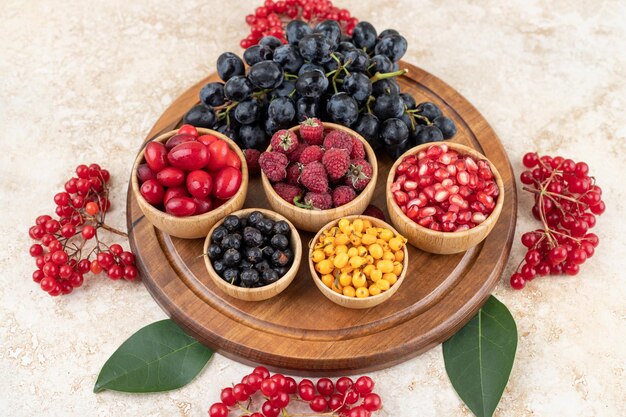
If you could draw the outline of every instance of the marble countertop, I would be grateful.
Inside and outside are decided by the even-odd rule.
[[[85,288],[68,297],[50,298],[29,279],[34,266],[26,248],[31,244],[26,232],[37,215],[53,211],[52,197],[78,163],[100,162],[111,170],[114,182],[110,223],[125,228],[125,197],[129,167],[147,131],[173,99],[213,69],[218,54],[227,50],[239,52],[239,39],[244,36],[243,18],[257,2],[187,1],[31,1],[3,0],[0,6],[0,139],[4,150],[0,155],[0,268],[2,279],[0,294],[0,409],[5,416],[205,416],[209,405],[217,400],[221,384],[238,379],[249,368],[217,355],[194,382],[177,391],[144,396],[109,392],[93,395],[92,388],[101,365],[125,339],[142,326],[166,317],[142,285],[87,278]],[[537,279],[522,292],[511,291],[506,279],[523,254],[518,235],[536,226],[530,214],[530,196],[521,195],[517,237],[507,271],[494,292],[512,311],[519,328],[518,356],[496,416],[626,416],[626,243],[624,173],[622,155],[626,154],[626,3],[620,0],[434,1],[335,1],[363,19],[371,21],[379,30],[395,27],[409,40],[409,50],[405,59],[439,76],[467,97],[484,115],[503,141],[517,174],[521,171],[520,157],[529,150],[586,160],[603,189],[608,209],[595,227],[602,244],[579,276]],[[379,416],[469,416],[470,412],[457,397],[445,373],[440,346],[412,360],[374,374],[386,408]]]

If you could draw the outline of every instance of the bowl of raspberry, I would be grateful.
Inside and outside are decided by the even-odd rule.
[[[248,170],[243,153],[233,141],[220,133],[210,129],[196,128],[190,125],[183,125],[177,130],[169,131],[148,142],[138,155],[134,164],[131,177],[132,189],[141,210],[151,224],[165,233],[176,237],[189,239],[205,237],[214,224],[229,214],[242,208],[245,200],[248,184]]]
[[[439,254],[451,254],[465,251],[483,241],[494,227],[502,210],[504,198],[504,188],[502,179],[496,168],[484,155],[469,147],[451,142],[436,144],[427,143],[411,149],[401,156],[391,168],[387,181],[387,205],[391,221],[401,234],[405,236],[412,245],[427,252]]]
[[[369,204],[373,196],[378,172],[378,168],[374,151],[364,138],[354,131],[341,125],[322,122],[317,119],[311,118],[288,130],[280,130],[273,135],[269,147],[259,158],[263,187],[269,203],[273,210],[288,218],[297,228],[311,232],[318,232],[322,226],[335,219],[351,215],[361,214]]]

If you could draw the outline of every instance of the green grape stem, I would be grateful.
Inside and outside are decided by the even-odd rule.
[[[403,75],[409,72],[409,70],[407,69],[402,69],[394,72],[384,73],[382,73],[378,72],[371,77],[370,80],[372,84],[380,80],[394,77]]]

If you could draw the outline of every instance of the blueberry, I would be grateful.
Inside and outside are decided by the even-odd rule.
[[[275,250],[272,246],[268,245],[264,247],[263,246],[262,252],[264,257],[265,257],[270,260]]]
[[[214,261],[221,258],[223,252],[221,247],[217,244],[214,243],[210,244],[207,250],[207,254],[210,260]]]
[[[227,250],[230,249],[239,249],[241,246],[241,236],[237,234],[228,234],[222,239],[221,244],[222,248]]]
[[[239,265],[242,259],[242,255],[241,254],[237,249],[232,248],[227,250],[226,250],[223,255],[222,260],[226,266],[230,267],[234,266]]]
[[[244,64],[240,57],[231,52],[226,52],[221,54],[218,58],[217,63],[217,70],[218,74],[222,80],[226,82],[234,76],[241,75],[245,74],[245,69]]]
[[[267,269],[262,273],[262,277],[263,281],[266,285],[272,284],[280,279],[280,277],[277,271],[273,269]]]
[[[286,39],[291,44],[297,45],[302,38],[307,35],[312,33],[312,30],[309,25],[305,22],[301,20],[292,20],[285,29]]]
[[[240,227],[241,223],[239,217],[238,217],[234,215],[229,215],[224,219],[223,224],[223,226],[230,232],[232,232],[237,231]]]
[[[434,119],[433,124],[439,128],[442,134],[444,139],[449,139],[453,137],[456,133],[457,129],[455,123],[450,119],[444,116],[440,116]]]
[[[262,260],[263,254],[262,250],[258,247],[247,247],[244,252],[245,256],[245,260],[253,264],[260,262]]]
[[[240,262],[239,267],[241,270],[246,269],[253,268],[254,266],[254,264],[253,264],[248,261],[244,259]]]
[[[263,234],[268,235],[271,233],[275,223],[274,221],[268,218],[263,219],[257,223],[257,227],[259,231]]]
[[[218,275],[223,276],[223,274],[226,268],[226,266],[223,261],[219,260],[212,262],[212,264],[213,268]]]
[[[223,280],[233,285],[239,285],[239,275],[240,277],[239,269],[235,268],[229,268],[225,269],[222,276]]]
[[[224,104],[224,84],[219,82],[211,82],[204,86],[200,92],[200,100],[208,106],[219,106]]]
[[[211,239],[212,243],[220,244],[220,243],[225,236],[229,234],[227,229],[222,225],[221,225],[214,229],[214,230],[211,236]]]
[[[202,103],[195,106],[188,111],[185,115],[183,119],[183,124],[190,124],[197,127],[212,128],[217,120],[213,109]]]
[[[273,225],[272,233],[286,235],[284,236],[289,237],[291,232],[291,228],[287,222],[283,220],[278,220],[280,221],[275,222],[274,227]]]
[[[265,260],[264,260],[260,262],[256,264],[255,263],[255,268],[258,272],[262,273],[272,268],[270,267],[269,263]]]
[[[264,219],[264,215],[259,211],[254,211],[248,215],[248,225],[253,227],[262,219]]]
[[[243,235],[243,239],[245,244],[250,247],[257,247],[263,244],[263,236],[260,230],[254,227],[248,226],[244,228]],[[257,222],[257,227],[260,222],[261,221]]]
[[[271,242],[270,242],[272,246],[278,249],[284,250],[285,249],[289,246],[289,242],[288,238],[284,235],[280,234],[276,234],[271,238]]]
[[[254,287],[259,281],[259,271],[252,269],[243,269],[240,275],[241,286],[249,288]]]
[[[289,257],[287,253],[287,250],[284,250],[276,249],[272,255],[271,262],[273,266],[279,267],[286,266],[290,261]]]
[[[279,267],[275,268],[275,270],[278,274],[281,278],[282,277],[288,272],[290,268],[289,266],[284,266],[286,267]]]

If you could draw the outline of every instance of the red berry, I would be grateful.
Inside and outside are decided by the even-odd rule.
[[[526,282],[522,275],[519,273],[514,273],[511,277],[510,279],[510,283],[511,287],[517,290],[520,290],[524,288]]]
[[[261,366],[257,366],[259,367],[254,368],[253,373],[258,375],[262,377],[264,379],[266,379],[270,377],[270,374],[266,367]]]
[[[233,394],[233,388],[227,387],[222,390],[220,396],[220,400],[227,406],[231,406],[235,405],[237,401]]]
[[[370,417],[371,413],[363,407],[359,406],[354,408],[349,411],[347,416],[350,417]]]
[[[262,408],[262,412],[265,417],[276,417],[280,414],[280,409],[277,408],[272,405],[270,400],[268,400],[263,403]]]
[[[137,268],[131,265],[125,265],[123,269],[123,275],[126,280],[131,281],[135,280],[137,278],[138,274]]]
[[[523,162],[524,166],[528,168],[532,168],[536,166],[539,162],[539,158],[536,152],[529,152],[523,156]]]
[[[96,233],[96,229],[92,226],[91,225],[87,225],[83,227],[81,233],[83,238],[87,240],[88,240],[94,237]]]
[[[29,252],[32,257],[36,257],[42,255],[43,251],[43,247],[39,244],[34,244],[30,246]]]
[[[315,389],[311,383],[311,385],[305,384],[304,386],[301,382],[298,388],[298,394],[302,400],[307,401],[311,401],[315,396]]]
[[[274,395],[278,390],[278,384],[273,380],[268,378],[263,381],[261,385],[261,390],[264,395],[269,397],[270,396]]]
[[[326,411],[328,407],[328,403],[326,399],[322,396],[318,395],[313,398],[309,404],[309,405],[311,409],[312,410],[316,412],[322,412]]]
[[[84,279],[82,274],[75,272],[70,275],[70,276],[68,280],[69,284],[74,288],[79,287],[83,284]]]
[[[107,273],[110,279],[115,280],[121,279],[123,276],[123,270],[120,266],[116,265],[113,265],[108,268]]]
[[[57,284],[56,280],[52,277],[46,275],[41,279],[40,284],[41,289],[46,292],[49,292],[53,290]]]
[[[239,383],[234,386],[232,392],[234,397],[237,401],[242,402],[246,401],[249,397],[246,386],[243,383]]]
[[[374,386],[374,382],[370,377],[366,376],[361,376],[356,380],[355,385],[356,390],[362,395],[367,394],[373,391]]]
[[[212,405],[211,406],[209,410],[209,417],[228,417],[228,409],[225,404],[221,403],[216,403]]]
[[[329,396],[333,393],[335,388],[333,382],[328,378],[322,378],[318,380],[317,385],[317,389],[319,393],[325,396]]]
[[[371,412],[381,409],[382,405],[382,401],[379,395],[378,395],[374,393],[370,393],[365,396],[363,400],[363,408]]]
[[[40,283],[41,281],[45,276],[45,274],[40,270],[38,269],[33,272],[32,277],[33,281],[37,283]]]
[[[335,385],[336,387],[337,393],[338,391],[341,395],[345,393],[354,385],[353,380],[347,377],[342,377],[337,380]]]

